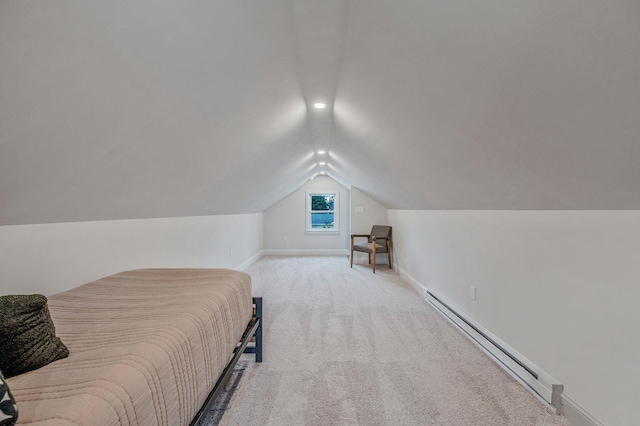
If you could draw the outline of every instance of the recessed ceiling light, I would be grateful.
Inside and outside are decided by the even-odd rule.
[[[323,166],[327,163],[323,162],[319,162],[318,164],[322,166]]]
[[[326,172],[322,171],[324,172],[320,172],[320,175],[326,175]]]
[[[318,102],[313,105],[316,109],[324,109],[326,106],[326,104],[321,102]]]
[[[327,153],[325,151],[321,150],[316,152],[318,153],[316,154],[320,154],[321,155]]]

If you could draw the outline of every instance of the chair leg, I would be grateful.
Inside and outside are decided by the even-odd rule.
[[[373,265],[373,272],[375,275],[376,263],[376,248],[375,241],[372,245],[372,249]]]
[[[353,246],[351,246],[350,259],[350,266],[352,269],[353,263]]]

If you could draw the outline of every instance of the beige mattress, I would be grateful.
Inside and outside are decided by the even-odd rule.
[[[201,406],[228,362],[252,315],[251,281],[248,275],[236,271],[220,269],[148,269],[122,272],[56,295],[49,297],[49,307],[58,335],[70,350],[70,356],[37,370],[11,378],[8,382],[18,406],[20,424],[59,425],[184,425],[190,422]]]

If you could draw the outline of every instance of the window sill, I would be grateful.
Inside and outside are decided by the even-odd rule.
[[[311,229],[307,229],[304,234],[311,235],[339,235],[341,231],[337,230],[323,230]]]

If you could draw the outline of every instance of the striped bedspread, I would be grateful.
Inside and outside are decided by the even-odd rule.
[[[70,350],[70,356],[34,371],[11,378],[7,381],[19,407],[19,424],[58,425],[186,425],[192,420],[228,362],[252,315],[251,281],[249,276],[241,272],[222,269],[148,269],[122,272],[50,297],[49,307],[58,335]]]

